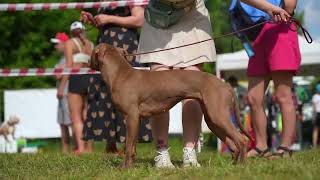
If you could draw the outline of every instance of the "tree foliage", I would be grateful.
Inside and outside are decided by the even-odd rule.
[[[69,27],[72,22],[79,19],[79,10],[66,10],[64,11],[56,10],[46,12],[42,11],[22,12],[0,12],[0,68],[52,68],[58,61],[60,56],[54,49],[54,45],[50,42],[50,38],[54,37],[56,32],[65,32],[69,34]],[[2,113],[3,111],[3,91],[7,89],[19,89],[42,88],[47,88],[54,87],[55,83],[55,79],[52,77],[11,77],[7,78],[0,78],[0,107]],[[88,32],[87,33],[90,39],[94,41],[97,33],[95,29],[88,27]],[[28,1],[24,0],[16,1],[0,2],[3,3],[38,3],[42,1],[36,0]],[[62,1],[53,0],[50,2],[60,2]]]

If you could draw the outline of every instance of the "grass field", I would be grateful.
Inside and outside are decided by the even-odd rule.
[[[99,143],[95,145],[96,153],[78,156],[61,154],[59,151],[59,141],[52,141],[37,154],[14,154],[8,155],[4,154],[0,154],[0,179],[97,179],[260,179],[320,179],[319,175],[320,167],[320,150],[309,150],[295,153],[292,159],[281,159],[272,161],[263,159],[251,159],[242,165],[232,165],[229,155],[221,155],[215,152],[212,147],[206,145],[198,157],[202,167],[198,169],[188,168],[181,168],[182,160],[182,145],[181,138],[174,137],[170,139],[170,151],[173,162],[177,168],[173,170],[158,170],[153,167],[153,159],[155,154],[155,150],[153,144],[138,144],[138,156],[134,168],[124,170],[119,168],[123,158],[117,157],[103,153],[103,144]]]

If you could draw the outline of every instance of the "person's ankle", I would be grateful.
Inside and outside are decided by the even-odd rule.
[[[194,147],[186,147],[186,145],[183,149],[190,152],[190,151],[194,150]]]
[[[187,142],[184,144],[184,148],[186,148],[195,149],[196,143],[194,142]]]
[[[168,145],[166,144],[157,144],[156,148],[158,152],[167,151],[168,149]]]
[[[277,148],[277,152],[283,152],[284,150],[282,148],[287,148],[290,149],[291,145],[283,143],[279,145],[279,147]],[[280,147],[280,148],[279,148]],[[281,147],[282,147],[282,148]]]
[[[106,148],[107,149],[105,149],[107,153],[117,153],[118,151],[117,145],[116,142],[110,142],[112,143],[107,143]]]
[[[265,150],[269,147],[265,144],[266,145],[263,144],[256,144],[256,146],[255,147],[260,150]]]
[[[168,151],[169,148],[167,147],[160,147],[162,148],[157,148],[157,152],[161,152],[159,153],[166,151]]]

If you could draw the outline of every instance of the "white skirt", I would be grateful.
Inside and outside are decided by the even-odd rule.
[[[153,27],[146,22],[143,25],[141,32],[138,52],[152,51],[171,48],[196,42],[208,39],[212,37],[212,30],[209,16],[203,0],[197,0],[197,6],[180,20],[178,24],[171,26],[167,29],[158,29]],[[157,63],[173,67],[186,67],[206,62],[212,62],[216,60],[216,52],[213,40],[190,46],[156,53],[141,55],[137,57],[137,61],[141,63]]]

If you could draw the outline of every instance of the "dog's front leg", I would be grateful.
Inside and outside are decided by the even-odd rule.
[[[132,166],[135,154],[135,147],[136,145],[139,128],[139,117],[137,114],[139,113],[133,113],[126,116],[125,115],[127,133],[126,140],[126,155],[125,160],[123,163],[123,168],[127,168]]]
[[[12,132],[12,139],[15,140],[16,139],[15,136],[15,126]]]
[[[8,134],[4,134],[4,139],[5,137],[6,142],[10,142],[8,136]]]

